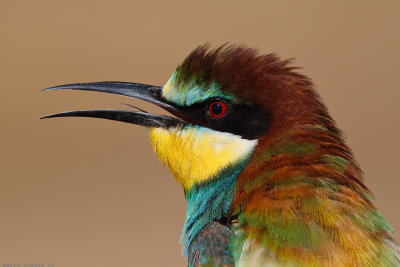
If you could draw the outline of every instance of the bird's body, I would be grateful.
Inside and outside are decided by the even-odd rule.
[[[280,61],[274,54],[258,55],[256,50],[240,46],[224,46],[211,51],[205,46],[201,46],[191,53],[162,88],[152,88],[138,96],[137,85],[114,85],[114,89],[107,89],[110,84],[103,83],[60,86],[54,89],[78,89],[111,92],[140,98],[160,105],[178,117],[177,119],[138,112],[123,112],[121,116],[108,115],[95,111],[83,111],[58,114],[52,116],[86,116],[107,118],[144,125],[150,127],[150,139],[159,158],[171,171],[183,187],[188,204],[187,215],[181,239],[184,253],[189,262],[189,266],[399,266],[398,248],[391,236],[392,229],[385,219],[376,209],[372,195],[362,182],[362,172],[323,103],[313,89],[310,80],[288,65],[290,61]],[[121,90],[117,86],[132,87],[131,91]]]

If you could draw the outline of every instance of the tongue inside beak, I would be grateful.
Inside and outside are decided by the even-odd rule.
[[[120,82],[95,82],[93,83],[82,83],[62,85],[44,89],[44,91],[57,90],[63,90],[67,89],[72,90],[79,90],[103,92],[131,97],[143,100],[157,105],[174,114],[180,114],[177,108],[164,100],[161,96],[162,92],[162,87],[136,83]],[[41,117],[41,119],[60,117],[87,117],[107,119],[151,127],[157,127],[168,128],[184,122],[179,119],[171,117],[158,115],[140,111],[108,110],[81,110],[79,111],[72,111],[54,114]]]

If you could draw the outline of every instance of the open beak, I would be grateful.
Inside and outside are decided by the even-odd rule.
[[[119,82],[94,82],[92,83],[81,83],[62,85],[44,89],[44,91],[55,90],[62,90],[66,89],[92,91],[102,92],[121,95],[140,99],[158,105],[171,113],[179,116],[180,112],[176,107],[162,98],[162,87],[137,83]],[[136,124],[144,126],[168,128],[183,123],[181,119],[148,113],[144,111],[105,110],[81,110],[79,111],[72,111],[54,114],[41,117],[41,119],[59,117],[87,117],[100,118]]]

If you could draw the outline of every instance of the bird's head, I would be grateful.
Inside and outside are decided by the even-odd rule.
[[[111,93],[141,99],[155,104],[170,112],[174,117],[151,114],[143,111],[97,110],[74,111],[45,116],[44,118],[74,116],[103,118],[147,126],[150,130],[150,139],[160,160],[168,166],[178,181],[187,192],[192,186],[217,177],[219,172],[241,160],[250,157],[260,141],[264,143],[297,124],[306,124],[322,118],[326,112],[311,87],[311,82],[305,77],[294,72],[292,67],[287,66],[290,60],[282,61],[274,54],[259,55],[257,50],[240,46],[224,46],[211,50],[205,45],[194,50],[178,67],[163,87],[133,83],[115,82],[103,82],[72,84],[53,87],[46,90],[68,89],[96,91]]]

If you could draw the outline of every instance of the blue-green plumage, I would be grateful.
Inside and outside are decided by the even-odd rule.
[[[219,221],[228,214],[234,195],[234,186],[237,177],[246,165],[250,157],[250,155],[237,163],[229,166],[216,175],[216,178],[210,180],[203,183],[194,185],[190,191],[186,192],[186,197],[188,204],[188,208],[185,222],[181,238],[183,249],[185,256],[189,256],[189,248],[193,240],[202,228],[207,224],[214,221]]]

